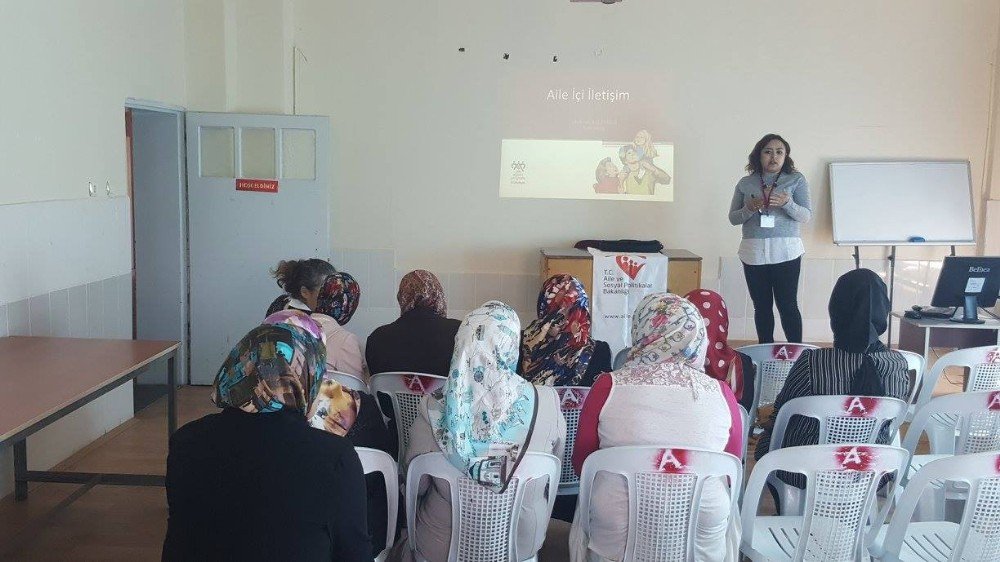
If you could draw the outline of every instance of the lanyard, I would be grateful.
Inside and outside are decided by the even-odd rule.
[[[764,205],[761,214],[769,214],[767,211],[769,210],[770,206],[769,196],[777,186],[781,173],[780,169],[773,183],[769,186],[765,183],[763,171],[760,175],[760,180],[762,196],[764,201]],[[770,192],[766,191],[770,188]]]

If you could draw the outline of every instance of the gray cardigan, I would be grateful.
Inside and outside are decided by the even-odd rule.
[[[781,174],[776,190],[788,193],[792,196],[784,207],[770,209],[770,213],[775,216],[775,226],[771,228],[760,228],[760,213],[747,210],[745,205],[753,197],[762,197],[759,175],[749,175],[742,178],[736,185],[729,213],[729,219],[732,225],[742,225],[742,234],[744,239],[764,238],[800,237],[799,223],[808,222],[812,216],[808,184],[801,173],[795,172],[789,174]],[[769,185],[775,180],[775,174],[765,174],[765,180]]]

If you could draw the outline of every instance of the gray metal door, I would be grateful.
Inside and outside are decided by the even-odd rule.
[[[330,140],[329,118],[318,116],[261,115],[189,112],[186,119],[187,139],[190,278],[190,378],[192,384],[211,384],[228,351],[245,333],[262,321],[267,306],[280,291],[269,272],[280,260],[329,256],[329,209],[328,204]]]

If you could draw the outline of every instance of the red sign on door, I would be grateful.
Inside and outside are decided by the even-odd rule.
[[[272,193],[277,193],[278,191],[279,184],[278,180],[260,179],[254,179],[236,178],[236,191],[246,191]]]

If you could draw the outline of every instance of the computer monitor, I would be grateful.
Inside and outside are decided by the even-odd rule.
[[[933,295],[932,306],[941,307],[963,307],[964,311],[962,319],[953,317],[952,321],[968,323],[984,323],[978,319],[977,307],[995,307],[1000,289],[1000,257],[960,257],[950,256],[944,258],[943,266]]]

